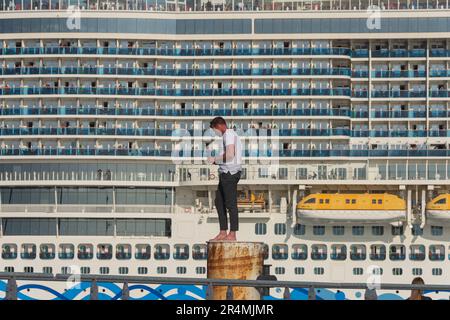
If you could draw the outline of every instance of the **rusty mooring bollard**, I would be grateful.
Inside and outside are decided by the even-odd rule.
[[[262,274],[263,270],[264,254],[264,244],[260,242],[215,241],[212,241],[208,243],[207,279],[229,279],[256,280],[258,276]],[[260,300],[260,291],[253,287],[243,287],[233,286],[229,291],[227,296],[227,285],[223,286],[213,286],[211,299],[218,300],[225,300],[230,297],[236,300]]]

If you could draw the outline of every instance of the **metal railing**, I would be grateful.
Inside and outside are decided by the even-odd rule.
[[[313,282],[289,281],[263,280],[216,279],[197,278],[162,277],[134,276],[92,275],[77,275],[77,281],[82,282],[90,282],[90,300],[98,300],[98,283],[122,283],[121,300],[127,300],[130,298],[129,291],[129,284],[163,284],[186,285],[201,285],[206,286],[206,300],[212,299],[212,290],[213,286],[227,286],[227,292],[226,296],[227,300],[233,300],[233,287],[253,287],[260,290],[270,288],[284,288],[283,299],[291,299],[290,288],[308,288],[308,300],[316,300],[316,289],[322,288],[337,289],[365,289],[365,299],[369,300],[373,300],[377,298],[376,290],[424,290],[437,292],[450,290],[450,284],[433,285],[403,284],[393,284],[383,283],[375,285],[371,289],[367,283]],[[46,281],[61,282],[73,280],[73,274],[55,274],[33,273],[16,273],[0,272],[0,280],[7,280],[6,293],[5,300],[17,300],[17,281]]]

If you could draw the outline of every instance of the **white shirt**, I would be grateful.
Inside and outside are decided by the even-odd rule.
[[[241,141],[239,137],[233,129],[227,129],[222,137],[223,141],[223,148],[226,153],[226,146],[231,145],[235,145],[235,154],[234,158],[230,161],[223,163],[219,161],[219,172],[224,173],[231,172],[229,173],[234,174],[242,170],[242,148]]]

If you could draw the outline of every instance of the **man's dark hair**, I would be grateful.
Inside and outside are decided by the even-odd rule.
[[[215,117],[210,123],[210,128],[214,128],[218,125],[221,124],[225,124],[226,126],[226,122],[224,118],[222,117]]]

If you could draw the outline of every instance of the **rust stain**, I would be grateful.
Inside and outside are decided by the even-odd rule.
[[[263,265],[264,248],[262,243],[223,242],[209,242],[208,247],[207,277],[213,279],[241,279],[254,280],[262,273]],[[243,287],[233,287],[233,298],[236,300],[249,300],[260,299],[259,293],[255,288]],[[226,299],[227,286],[215,286],[213,289],[213,299],[220,300]]]

